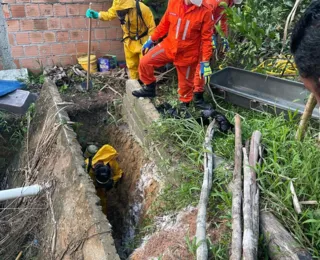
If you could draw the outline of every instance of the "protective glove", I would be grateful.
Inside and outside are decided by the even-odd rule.
[[[89,18],[98,19],[99,17],[99,12],[95,11],[91,9],[88,9],[86,12],[86,17]]]
[[[227,52],[229,48],[229,44],[227,39],[225,38],[220,39],[222,40],[222,51],[223,53]]]
[[[215,49],[216,49],[218,44],[217,43],[217,37],[214,33],[214,35],[212,35],[212,48]]]
[[[149,39],[143,44],[142,49],[142,53],[143,55],[147,54],[147,52],[154,46],[154,42],[150,39],[152,38],[150,36]]]
[[[205,81],[205,84],[208,84],[210,81],[210,79],[212,72],[210,65],[210,63],[208,62],[200,62],[200,78],[204,77]]]

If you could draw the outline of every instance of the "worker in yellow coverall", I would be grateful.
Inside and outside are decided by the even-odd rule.
[[[107,11],[102,11],[98,12],[91,9],[88,9],[86,13],[86,17],[95,19],[99,19],[105,21],[109,21],[114,19],[117,17],[119,18],[124,35],[122,41],[124,43],[124,47],[126,62],[129,72],[129,77],[132,79],[139,79],[139,75],[138,70],[141,53],[142,45],[147,41],[149,37],[153,32],[156,26],[155,25],[154,18],[151,10],[144,4],[138,0],[114,0],[111,8]]]
[[[120,179],[123,173],[116,160],[118,155],[116,150],[112,146],[108,145],[103,145],[95,154],[91,154],[87,155],[85,152],[86,161],[86,165],[87,171],[94,182],[97,192],[97,194],[100,198],[103,211],[106,215],[106,208],[107,202],[106,195],[106,191],[110,190]]]

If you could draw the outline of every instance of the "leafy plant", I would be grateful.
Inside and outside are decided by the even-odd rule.
[[[222,65],[230,65],[250,69],[254,68],[259,64],[268,58],[272,58],[278,56],[282,49],[282,42],[285,23],[286,19],[290,12],[296,0],[281,0],[276,2],[265,0],[246,0],[242,6],[238,7],[226,8],[226,14],[228,18],[228,23],[231,31],[229,41],[231,47]],[[311,0],[306,0],[300,5],[294,20],[297,20],[304,11]],[[288,37],[283,51],[285,54],[289,54],[289,41],[290,37]],[[217,29],[220,34],[223,34],[219,26]]]

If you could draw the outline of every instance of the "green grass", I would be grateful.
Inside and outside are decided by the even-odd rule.
[[[294,210],[289,185],[289,179],[294,180],[294,186],[299,200],[315,200],[320,201],[320,151],[313,136],[317,133],[315,129],[310,128],[303,142],[296,142],[295,135],[299,119],[292,112],[287,120],[282,116],[274,116],[270,114],[254,112],[230,105],[219,104],[231,111],[225,114],[232,121],[236,112],[242,116],[243,142],[251,137],[253,130],[259,130],[262,134],[262,142],[265,147],[266,153],[262,167],[257,169],[259,185],[261,190],[261,208],[265,208],[273,212],[298,241],[310,251],[315,258],[320,259],[320,206],[302,206],[302,214],[297,215]],[[197,205],[202,182],[203,145],[205,129],[192,119],[186,120],[163,119],[152,126],[152,137],[171,151],[172,158],[179,162],[178,167],[172,176],[168,176],[169,182],[157,204],[157,214],[165,213],[178,210],[190,205]],[[209,218],[219,222],[224,222],[227,226],[231,226],[231,194],[228,190],[228,185],[232,178],[232,168],[223,166],[216,169],[209,204]],[[231,133],[227,135],[216,132],[212,144],[216,154],[225,158],[228,166],[233,163],[234,153],[234,135]],[[227,255],[230,238],[230,231],[218,242],[211,246],[211,252],[219,251],[222,258]]]

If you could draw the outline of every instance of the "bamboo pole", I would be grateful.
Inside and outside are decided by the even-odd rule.
[[[308,123],[311,117],[313,111],[317,103],[315,96],[311,93],[308,99],[303,115],[302,115],[298,129],[296,133],[296,138],[299,142],[300,141],[303,139],[308,126]]]
[[[196,239],[198,247],[196,252],[197,260],[208,260],[208,251],[206,239],[206,210],[208,199],[212,184],[213,160],[213,154],[211,142],[214,133],[214,129],[213,129],[215,121],[213,120],[208,127],[205,138],[204,147],[205,152],[204,155],[204,175],[199,204],[198,205],[198,210],[196,232]]]
[[[238,114],[235,117],[235,160],[233,176],[233,180],[232,203],[232,238],[231,253],[230,260],[240,260],[242,255],[242,220],[241,216],[242,202],[242,175],[241,177],[242,169],[242,153],[241,120]]]

